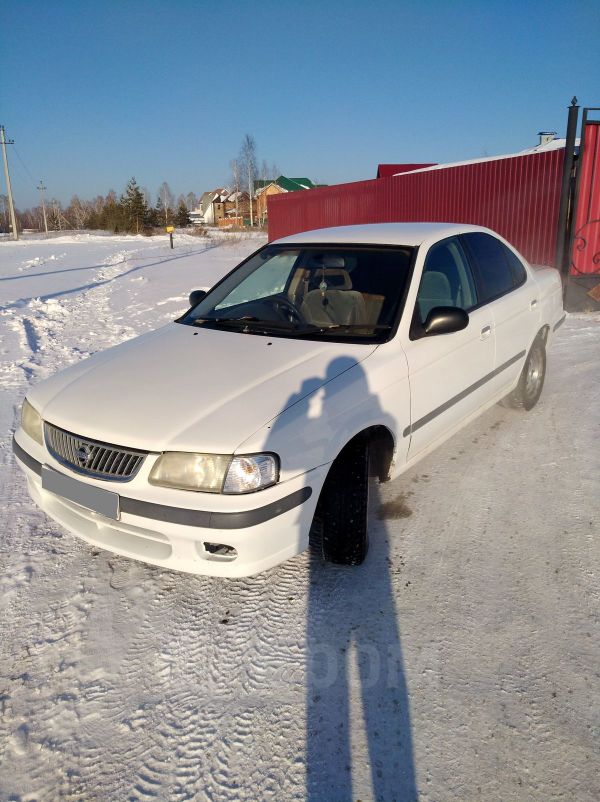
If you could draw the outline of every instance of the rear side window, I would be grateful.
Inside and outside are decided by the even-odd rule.
[[[463,239],[466,243],[477,268],[480,280],[480,302],[485,303],[510,291],[518,284],[513,276],[513,269],[509,261],[507,254],[514,256],[501,242],[491,235],[477,232],[463,235]]]
[[[512,251],[501,243],[502,246],[505,252],[507,260],[512,270],[514,286],[517,287],[522,285],[526,281],[527,275],[525,268],[520,260],[513,251]]]

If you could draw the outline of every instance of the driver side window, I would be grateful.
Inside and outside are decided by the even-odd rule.
[[[431,309],[441,306],[457,307],[468,311],[478,304],[475,282],[466,257],[459,241],[455,236],[435,244],[429,251],[426,258],[417,297],[416,309],[423,325]]]

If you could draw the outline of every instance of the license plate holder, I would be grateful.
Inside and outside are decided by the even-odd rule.
[[[112,519],[119,520],[119,494],[86,484],[53,469],[46,465],[42,465],[41,476],[43,489],[68,500],[78,505]]]

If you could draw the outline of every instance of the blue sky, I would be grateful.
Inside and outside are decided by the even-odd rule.
[[[74,192],[87,199],[113,188],[120,193],[131,174],[154,195],[164,179],[176,194],[203,191],[228,181],[230,160],[236,156],[246,131],[256,138],[259,158],[277,163],[284,174],[333,183],[375,177],[377,162],[449,161],[512,152],[536,144],[538,130],[555,130],[565,135],[566,107],[574,93],[583,105],[600,105],[600,4],[596,2],[495,2],[408,2],[319,0],[250,2],[121,0],[34,2],[5,5],[0,34],[3,70],[0,86],[0,121],[17,144],[9,153],[16,205],[21,209],[38,202],[34,184],[43,177],[50,195],[67,202]]]

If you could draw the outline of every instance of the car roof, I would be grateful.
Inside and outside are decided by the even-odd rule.
[[[488,229],[478,226],[463,224],[428,222],[416,223],[382,223],[358,225],[352,225],[318,229],[298,233],[273,241],[278,244],[324,244],[328,243],[343,244],[370,244],[416,246],[428,241],[434,241],[466,232],[477,231],[495,234]]]

